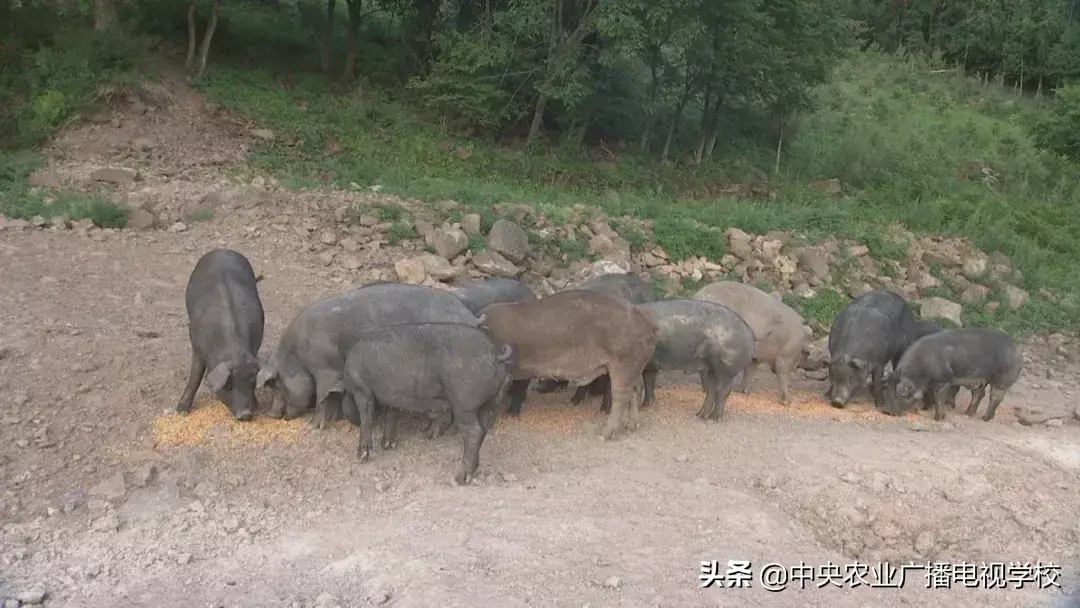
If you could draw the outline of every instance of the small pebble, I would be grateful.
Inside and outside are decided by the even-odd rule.
[[[604,586],[609,588],[616,589],[621,586],[621,579],[618,577],[613,575],[604,581]]]
[[[187,553],[181,553],[177,558],[177,563],[180,565],[186,565],[190,563],[192,559],[191,555]]]
[[[47,594],[43,587],[36,587],[29,590],[24,591],[17,594],[16,599],[21,603],[25,605],[37,605],[43,603]]]

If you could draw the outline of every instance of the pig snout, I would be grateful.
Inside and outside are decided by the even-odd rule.
[[[850,397],[850,390],[845,386],[835,386],[831,389],[829,397],[831,405],[835,407],[842,407],[846,405]]]

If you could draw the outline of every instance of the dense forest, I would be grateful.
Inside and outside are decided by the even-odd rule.
[[[337,84],[361,80],[398,95],[430,119],[462,133],[511,141],[586,144],[608,151],[640,150],[664,161],[684,152],[694,165],[712,157],[718,142],[747,142],[776,148],[836,62],[850,52],[877,49],[890,54],[926,54],[988,82],[1034,96],[1049,96],[1080,75],[1080,0],[1063,0],[553,0],[155,0],[0,0],[5,93],[2,134],[15,137],[29,118],[62,111],[53,104],[75,105],[77,100],[40,99],[27,110],[23,102],[56,54],[53,44],[91,26],[100,34],[118,28],[187,46],[187,65],[200,75],[218,59],[297,73],[320,71]],[[106,69],[133,61],[133,39],[112,37],[85,59]],[[1043,138],[1060,152],[1073,152],[1069,134],[1047,132]],[[18,116],[19,107],[37,116]]]

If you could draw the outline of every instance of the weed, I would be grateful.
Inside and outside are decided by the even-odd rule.
[[[794,309],[807,320],[813,320],[825,327],[830,327],[838,314],[851,300],[847,297],[834,289],[825,287],[818,290],[813,297],[801,298],[791,294],[785,294],[782,301]]]
[[[396,245],[402,241],[417,237],[418,236],[412,225],[404,222],[396,222],[389,225],[386,233],[388,245]]]

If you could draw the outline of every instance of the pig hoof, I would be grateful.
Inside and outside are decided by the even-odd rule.
[[[396,447],[396,440],[389,440],[383,439],[382,444],[382,448],[385,450],[390,450]]]
[[[248,421],[252,420],[253,416],[252,412],[249,410],[245,410],[235,415],[236,420],[241,421]]]
[[[984,416],[983,415],[982,420],[985,422],[990,422],[993,418],[993,416],[988,414]]]
[[[457,485],[462,486],[468,485],[469,481],[471,481],[469,476],[464,473],[459,472],[455,477],[455,481]]]
[[[363,448],[358,451],[357,456],[360,463],[367,462],[370,458],[370,448]]]

